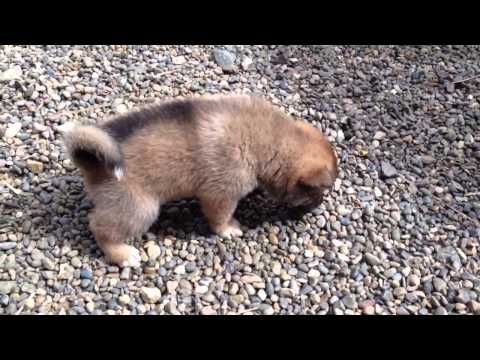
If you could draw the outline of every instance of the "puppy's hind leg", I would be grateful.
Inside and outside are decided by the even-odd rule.
[[[239,201],[226,198],[222,199],[218,199],[208,196],[204,197],[200,197],[200,201],[202,209],[207,219],[212,230],[217,234],[223,237],[230,238],[243,235],[243,233],[237,220],[233,218],[233,214]]]
[[[122,267],[139,267],[141,262],[140,254],[138,249],[125,243],[128,239],[147,230],[157,218],[159,210],[159,203],[154,199],[143,196],[139,197],[132,197],[131,194],[119,200],[117,207],[107,206],[101,203],[96,203],[94,210],[90,215],[90,227],[94,235],[98,245],[104,253],[107,261]]]

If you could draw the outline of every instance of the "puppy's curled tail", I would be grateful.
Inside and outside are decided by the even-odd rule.
[[[95,126],[69,124],[62,129],[64,136],[64,140],[67,151],[74,164],[86,172],[99,175],[102,173],[108,175],[112,175],[119,181],[124,173],[124,164],[122,152],[120,146],[107,132],[100,128]]]

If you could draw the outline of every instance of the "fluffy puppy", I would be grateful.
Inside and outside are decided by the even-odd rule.
[[[337,175],[337,161],[331,146],[321,132],[309,124],[291,119],[261,98],[235,95],[231,96],[201,97],[165,102],[116,117],[98,126],[75,125],[65,132],[64,139],[69,155],[83,175],[87,193],[95,205],[89,216],[91,229],[107,260],[121,266],[140,266],[139,250],[125,243],[128,239],[147,230],[159,215],[161,205],[172,200],[189,197],[197,198],[213,232],[224,237],[234,237],[243,235],[239,224],[233,217],[238,201],[259,185],[280,201],[295,207],[313,207],[319,204],[325,191],[332,187]]]

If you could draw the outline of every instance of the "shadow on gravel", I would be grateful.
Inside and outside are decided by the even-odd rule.
[[[101,253],[88,226],[88,214],[94,205],[87,198],[81,177],[77,175],[64,176],[42,179],[42,184],[33,192],[34,204],[31,208],[27,220],[30,224],[24,225],[29,228],[30,239],[40,242],[42,248],[53,248],[57,246],[61,249],[66,247],[80,251],[80,256],[90,255],[94,259],[101,261]],[[214,245],[216,237],[211,231],[203,214],[199,202],[193,199],[187,199],[165,204],[162,208],[159,217],[149,230],[159,242],[167,235],[173,236],[180,241],[189,241],[193,239],[208,239],[204,246]],[[254,232],[266,222],[273,223],[301,220],[303,213],[289,209],[277,203],[267,195],[258,190],[245,197],[239,204],[235,216],[243,226]],[[144,233],[138,245],[142,246],[146,238]],[[25,199],[25,206],[31,203],[33,199]],[[40,234],[45,234],[42,239]]]
[[[162,208],[159,218],[149,231],[156,234],[164,232],[166,234],[177,235],[179,239],[189,239],[194,236],[210,237],[214,235],[211,231],[201,210],[200,204],[196,200],[190,199],[165,204]],[[257,190],[240,201],[235,213],[235,218],[244,226],[252,230],[262,226],[266,222],[270,223],[300,220],[305,215],[301,211],[290,209],[282,205],[277,203],[267,195]]]

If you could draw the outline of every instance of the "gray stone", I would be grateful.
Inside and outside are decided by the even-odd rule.
[[[381,172],[383,176],[387,178],[391,178],[397,176],[398,174],[397,170],[391,164],[391,163],[384,161],[382,161],[381,164]]]
[[[342,298],[342,301],[345,306],[350,309],[354,310],[358,308],[358,305],[356,301],[355,296],[351,294],[348,294]]]
[[[220,49],[215,49],[213,52],[214,58],[217,64],[221,67],[223,71],[228,72],[232,72],[234,69],[234,63],[236,58],[235,54],[232,53],[228,51]]]
[[[0,281],[0,294],[5,295],[9,295],[16,285],[16,282],[14,281]]]
[[[3,251],[7,251],[13,249],[15,249],[17,247],[17,243],[13,242],[0,242],[0,250]]]
[[[366,253],[364,256],[365,260],[369,265],[374,266],[378,265],[381,263],[380,259],[376,256],[370,253]]]

